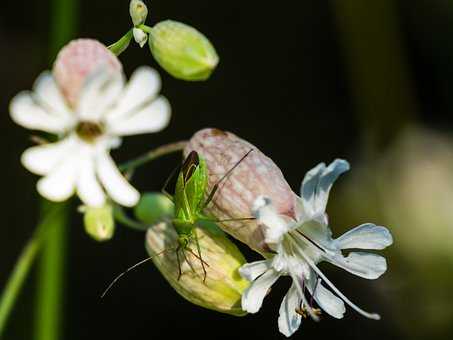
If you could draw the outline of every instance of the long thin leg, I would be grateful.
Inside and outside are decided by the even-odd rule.
[[[176,250],[176,254],[178,266],[178,276],[177,281],[179,281],[182,275],[181,263],[179,255],[179,252],[181,248],[179,245]]]
[[[198,234],[197,236],[196,230],[194,233],[195,237],[195,241],[197,249],[198,254],[201,260],[202,269],[204,274],[203,281],[203,283],[205,283],[207,274],[206,267],[205,269],[203,258],[202,260],[201,249],[199,243]]]
[[[208,197],[204,203],[201,210],[205,209],[207,205],[211,202],[215,194],[219,188],[219,184],[229,176],[240,164],[253,150],[254,149],[250,149],[231,169],[219,180],[217,182],[209,194]]]
[[[183,247],[181,250],[184,258],[185,260],[188,264],[192,272],[196,274],[196,272],[191,262],[187,256],[185,252],[185,250]]]

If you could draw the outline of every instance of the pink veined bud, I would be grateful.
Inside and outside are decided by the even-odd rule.
[[[193,150],[197,151],[206,161],[209,177],[208,194],[221,177],[235,166],[240,159],[251,150],[253,150],[231,173],[228,178],[221,182],[212,202],[208,205],[205,212],[220,220],[252,217],[252,209],[255,199],[261,195],[269,197],[279,212],[291,218],[295,218],[295,212],[296,196],[291,189],[277,165],[253,145],[231,133],[209,128],[197,132],[191,139],[185,150],[185,155]],[[263,253],[270,251],[264,241],[263,232],[255,221],[232,221],[218,224],[224,231],[243,242],[256,251]]]
[[[72,41],[61,50],[58,55],[53,67],[53,75],[58,85],[62,91],[68,102],[72,107],[76,106],[80,91],[87,76],[99,67],[105,67],[113,72],[122,72],[122,65],[116,56],[97,40],[89,39],[80,39]]]

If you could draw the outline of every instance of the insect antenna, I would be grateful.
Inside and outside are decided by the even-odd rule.
[[[169,251],[173,250],[173,248],[169,248],[162,251],[139,262],[128,268],[123,272],[116,277],[115,278],[104,291],[101,296],[101,299],[105,297],[106,295],[111,289],[118,281],[120,279],[129,272],[142,265],[153,259],[153,258],[164,254],[168,252]]]
[[[178,171],[179,172],[182,166],[182,165],[183,164],[179,165],[173,169],[169,176],[164,183],[164,185],[161,190],[162,193],[173,202],[174,200],[173,196],[166,191],[168,190],[166,190],[171,180],[175,175]]]
[[[203,205],[202,210],[206,208],[206,207],[212,200],[216,192],[218,191],[220,183],[230,176],[231,174],[240,164],[253,150],[254,149],[250,149],[239,161],[220,178],[214,186],[204,204]]]

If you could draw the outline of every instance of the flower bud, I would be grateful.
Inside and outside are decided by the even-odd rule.
[[[131,0],[129,9],[131,18],[133,23],[135,27],[145,23],[148,13],[148,9],[144,2],[139,0]]]
[[[212,201],[206,208],[206,212],[220,220],[252,217],[252,208],[256,198],[262,196],[269,197],[280,214],[295,218],[296,202],[296,196],[291,189],[276,164],[253,145],[231,133],[215,129],[205,129],[196,133],[191,139],[185,151],[185,155],[194,150],[204,157],[208,170],[208,192],[210,192],[219,179],[237,164],[246,153],[253,150],[232,172],[221,184]],[[261,253],[265,253],[269,250],[264,241],[264,236],[262,231],[255,221],[234,221],[218,224],[224,231],[246,244],[253,249]]]
[[[142,47],[145,45],[148,39],[148,35],[142,30],[138,28],[133,28],[133,32],[134,40]]]
[[[194,28],[182,23],[170,20],[166,20],[155,25],[152,30],[149,39],[149,44],[151,52],[160,66],[173,76],[180,79],[191,81],[196,81],[207,80],[219,62],[218,56],[214,48],[208,39],[202,34]]]
[[[178,243],[178,236],[172,224],[161,222],[148,230],[146,238],[146,247],[155,265],[170,284],[182,297],[195,304],[209,309],[232,315],[241,316],[247,314],[241,308],[241,295],[250,283],[239,276],[238,269],[246,262],[243,256],[236,246],[219,230],[220,234],[199,228],[195,229],[199,239],[201,257],[205,263],[206,277],[204,282],[204,273],[200,260],[189,251],[185,250],[185,257],[180,249],[179,254],[181,269],[181,276],[179,277],[179,266],[175,247]],[[195,245],[193,245],[193,253],[197,252]]]
[[[164,218],[173,218],[174,214],[174,205],[172,201],[164,195],[160,193],[146,193],[141,196],[140,201],[134,209],[134,213],[136,218],[147,225],[151,225],[160,222]]]
[[[59,53],[53,67],[53,75],[58,85],[69,104],[73,107],[76,107],[80,92],[87,76],[98,68],[103,67],[112,72],[122,72],[122,66],[117,57],[102,44],[96,40],[90,39],[79,39],[71,42],[62,49]]]
[[[102,207],[86,207],[84,213],[84,223],[86,232],[95,240],[100,242],[110,240],[113,236],[115,228],[115,224],[113,214],[113,210],[110,205],[106,205]]]

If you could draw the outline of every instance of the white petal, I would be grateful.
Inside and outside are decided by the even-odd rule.
[[[295,333],[300,326],[302,318],[295,310],[300,307],[301,300],[298,294],[297,288],[294,282],[284,298],[280,307],[278,321],[279,329],[281,333],[288,337]]]
[[[34,91],[36,98],[43,107],[50,111],[54,114],[59,116],[63,119],[68,120],[68,124],[72,123],[74,119],[73,115],[67,105],[63,95],[61,93],[54,79],[49,71],[46,71],[41,74],[36,81],[34,85]]]
[[[87,79],[82,90],[77,109],[79,119],[88,121],[97,122],[106,114],[108,109],[112,107],[118,99],[124,86],[124,79],[121,73],[112,72],[103,67],[94,72]]]
[[[117,103],[117,106],[108,114],[108,118],[114,120],[123,116],[126,116],[135,112],[140,109],[155,98],[159,92],[161,87],[161,80],[159,74],[154,69],[144,66],[139,68],[134,72],[125,88],[121,97]]]
[[[382,275],[387,269],[387,265],[385,257],[370,253],[354,252],[345,257],[341,255],[333,256],[326,256],[326,259],[333,264],[340,267],[353,274],[367,279],[376,279]]]
[[[88,206],[93,206],[98,207],[104,205],[105,201],[105,195],[96,176],[95,168],[94,163],[94,159],[88,154],[81,157],[79,165],[80,170],[77,182],[77,192],[82,202]]]
[[[47,175],[50,171],[56,167],[59,162],[71,153],[71,149],[75,146],[74,139],[70,138],[66,138],[59,142],[42,145],[29,148],[22,154],[21,161],[25,168],[34,173],[40,175]]]
[[[60,202],[66,200],[73,195],[75,187],[77,172],[78,155],[74,154],[69,156],[63,161],[45,177],[39,180],[37,186],[38,192],[44,197],[52,201]]]
[[[393,239],[391,234],[387,228],[381,226],[377,226],[373,224],[368,223],[359,226],[347,232],[334,241],[340,249],[350,249],[354,248],[361,249],[383,249],[389,246],[393,243]]]
[[[139,199],[140,195],[136,189],[132,187],[119,171],[109,154],[105,152],[100,152],[97,158],[97,173],[102,184],[111,198],[118,203],[124,206],[131,207],[137,204]]]
[[[34,101],[30,92],[22,92],[15,96],[10,103],[10,111],[12,119],[18,124],[30,129],[43,131],[51,133],[63,133],[71,126],[68,126],[68,121],[64,118],[47,111],[36,102]]]
[[[331,291],[326,289],[322,284],[320,279],[318,283],[315,277],[315,280],[313,280],[315,283],[311,285],[310,290],[320,308],[333,317],[339,319],[343,318],[344,314],[346,310],[343,300],[334,295]]]
[[[261,260],[263,261],[258,261],[246,264],[241,267],[240,266],[239,272],[242,277],[250,281],[254,281],[256,278],[260,276],[266,271],[270,268],[271,262],[272,261],[266,260]]]
[[[275,209],[270,199],[262,196],[260,196],[255,200],[254,205],[252,211],[253,215],[257,218],[258,224],[263,226],[265,237],[265,242],[270,246],[278,244],[281,240],[282,236],[289,230],[289,226],[287,222],[282,218],[280,216]]]
[[[349,163],[344,160],[337,159],[327,167],[322,163],[315,167],[306,174],[301,187],[301,196],[303,200],[304,206],[307,214],[314,216],[324,214],[326,208],[330,190],[333,184],[341,174],[349,170]]]
[[[301,247],[296,248],[296,250],[301,257],[305,260],[314,272],[318,275],[320,279],[328,285],[332,291],[346,303],[355,310],[362,315],[368,318],[376,320],[380,319],[379,315],[375,313],[370,313],[365,311],[359,307],[346,297],[322,272],[316,265],[311,258],[307,256],[304,252]],[[336,264],[338,263],[333,263]]]
[[[171,115],[171,108],[167,99],[163,97],[160,97],[138,112],[114,121],[110,121],[109,126],[109,133],[122,136],[156,132],[165,128],[169,123]]]
[[[252,283],[244,292],[242,296],[242,309],[250,313],[254,313],[258,312],[262,305],[264,298],[268,292],[270,288],[276,281],[280,275],[275,271],[271,269],[266,272]]]
[[[141,47],[143,47],[146,43],[148,39],[148,34],[146,33],[142,30],[138,28],[134,27],[133,29],[133,33],[134,39],[140,46]]]

